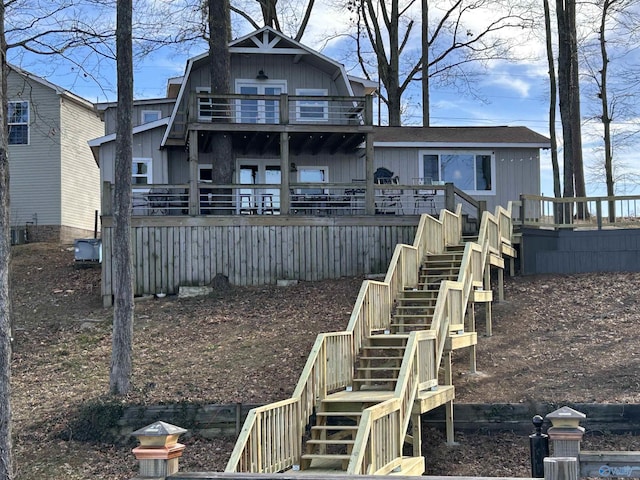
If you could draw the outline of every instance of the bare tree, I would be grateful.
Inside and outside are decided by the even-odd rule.
[[[429,19],[423,1],[422,6],[414,0],[391,0],[387,2],[376,0],[349,0],[346,7],[351,11],[355,30],[352,34],[359,64],[364,76],[369,79],[378,77],[383,85],[382,98],[388,109],[388,124],[394,126],[401,125],[402,98],[413,81],[423,81],[424,74],[430,77],[430,84],[455,85],[468,91],[473,91],[473,78],[478,68],[492,60],[509,60],[515,42],[503,35],[509,28],[528,29],[532,24],[531,12],[526,5],[498,1],[480,0],[443,0],[437,3],[437,8],[426,6],[430,12],[439,12],[439,16]],[[430,22],[427,26],[422,25],[423,38],[420,49],[412,49],[415,25],[422,23],[414,18],[420,6],[423,12],[421,20]],[[471,28],[471,24],[477,25],[477,12],[490,8],[493,15],[479,28]],[[423,124],[428,124],[428,115],[423,114]],[[423,92],[423,101],[428,101],[429,95]],[[423,106],[423,112],[428,111],[428,106]]]
[[[209,55],[211,83],[211,93],[215,95],[225,95],[230,93],[230,57],[228,44],[231,34],[229,2],[225,0],[209,0]],[[213,159],[212,166],[212,180],[214,184],[223,185],[233,183],[234,166],[235,162],[233,152],[231,136],[222,132],[211,133],[215,136],[211,142]],[[231,191],[219,192],[230,195]],[[199,148],[195,144],[189,148]]]
[[[116,130],[116,147],[114,201],[113,267],[114,271],[114,306],[112,352],[110,376],[110,392],[121,395],[129,391],[132,368],[133,318],[134,314],[133,277],[130,230],[131,220],[132,143],[133,81],[132,36],[132,0],[118,0],[117,7],[116,50],[117,56],[118,120]]]
[[[554,196],[559,199],[562,195],[561,191],[560,174],[558,156],[558,146],[556,130],[557,88],[555,65],[555,61],[553,49],[553,36],[551,24],[551,16],[549,2],[548,0],[543,0],[546,48],[547,59],[550,89],[549,102],[549,128],[551,148],[551,154]]]
[[[593,113],[589,118],[602,124],[601,146],[603,167],[594,169],[601,174],[595,181],[605,180],[607,195],[613,197],[616,193],[616,177],[622,175],[626,178],[633,178],[633,173],[626,177],[627,169],[625,163],[616,158],[618,153],[624,149],[637,133],[637,128],[621,125],[628,122],[633,123],[637,116],[637,94],[640,72],[632,57],[640,32],[637,25],[640,20],[640,15],[637,11],[639,0],[597,0],[589,5],[594,13],[593,18],[598,19],[591,41],[586,41],[582,50],[587,81],[586,85],[587,99],[597,99],[596,106],[587,101],[587,108],[592,107]],[[615,202],[611,201],[607,207],[611,222],[615,219]],[[620,123],[616,129],[615,122]]]
[[[564,147],[563,151],[564,165],[564,174],[563,197],[586,197],[583,162],[580,101],[579,69],[578,58],[578,47],[576,25],[576,0],[556,0],[556,13],[558,29],[558,88],[560,104],[560,111],[563,133]],[[578,204],[577,216],[584,219],[588,213],[584,204]],[[565,217],[571,216],[572,212],[568,209],[565,213]]]
[[[11,417],[12,419],[11,400],[11,307],[9,281],[10,253],[10,215],[9,182],[8,138],[7,117],[7,80],[6,47],[4,26],[5,10],[4,4],[0,4],[0,83],[2,104],[0,108],[0,478],[8,480],[13,479],[12,438]]]
[[[237,0],[230,7],[230,11],[236,14],[240,20],[241,19],[256,29],[261,28],[258,20],[261,16],[262,22],[265,26],[269,26],[293,38],[297,41],[301,40],[307,29],[316,0],[293,1],[289,0]]]

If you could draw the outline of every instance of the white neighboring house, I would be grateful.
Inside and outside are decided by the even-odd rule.
[[[24,241],[25,233],[28,241],[41,241],[71,243],[77,238],[93,237],[94,233],[96,213],[100,208],[100,172],[87,143],[88,140],[104,134],[104,125],[97,114],[92,103],[39,77],[17,67],[11,65],[8,77],[8,107],[10,186],[12,241]]]

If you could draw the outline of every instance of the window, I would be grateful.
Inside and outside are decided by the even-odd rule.
[[[8,103],[8,117],[9,139],[9,145],[27,145],[29,142],[29,103],[26,101],[13,101]]]
[[[324,183],[328,182],[328,168],[326,167],[306,166],[302,167],[298,167],[298,183]],[[300,188],[297,193],[309,195],[321,195],[326,193],[325,189],[318,187],[314,187],[310,188]]]
[[[327,100],[318,100],[306,99],[296,101],[296,113],[298,121],[312,122],[317,121],[319,122],[328,121],[328,104]],[[327,96],[327,90],[321,89],[296,89],[296,95],[303,96]]]
[[[198,95],[198,119],[201,121],[211,121],[214,116],[213,99],[209,97],[202,97]],[[211,93],[210,87],[196,87],[196,94],[207,94]]]
[[[152,159],[142,158],[134,158],[132,168],[132,183],[133,187],[140,186],[148,185],[152,184]],[[144,190],[142,189],[135,189],[138,190]]]
[[[141,124],[144,124],[159,120],[161,117],[161,112],[157,110],[143,110],[141,113]]]
[[[213,172],[211,164],[203,164],[198,166],[198,183],[212,183],[213,179]]]
[[[261,99],[256,96],[278,96],[283,93],[286,93],[286,82],[282,80],[262,80],[258,81],[238,79],[236,82],[236,92],[243,95],[253,96],[253,98],[240,99],[237,105],[237,109],[236,121],[240,123],[260,123],[275,124],[279,123],[279,100],[273,99]]]
[[[458,188],[467,192],[488,193],[495,193],[494,186],[495,182],[494,163],[493,155],[488,152],[444,152],[440,153],[423,153],[421,157],[422,161],[420,167],[422,177],[434,181],[446,183],[453,183]]]

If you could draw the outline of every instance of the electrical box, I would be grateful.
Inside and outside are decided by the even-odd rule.
[[[102,262],[102,239],[76,239],[74,243],[75,257],[75,262],[98,263]]]

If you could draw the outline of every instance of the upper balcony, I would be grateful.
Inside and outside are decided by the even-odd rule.
[[[362,140],[362,134],[371,131],[373,126],[372,97],[330,96],[309,96],[284,94],[272,95],[234,94],[220,95],[194,92],[190,98],[188,109],[183,113],[177,115],[169,139],[184,141],[189,130],[234,132],[243,135],[247,132],[257,132],[268,133],[287,132],[291,135],[313,133],[327,133],[326,142],[332,134],[344,140],[346,135],[351,138],[350,148],[355,148]]]

